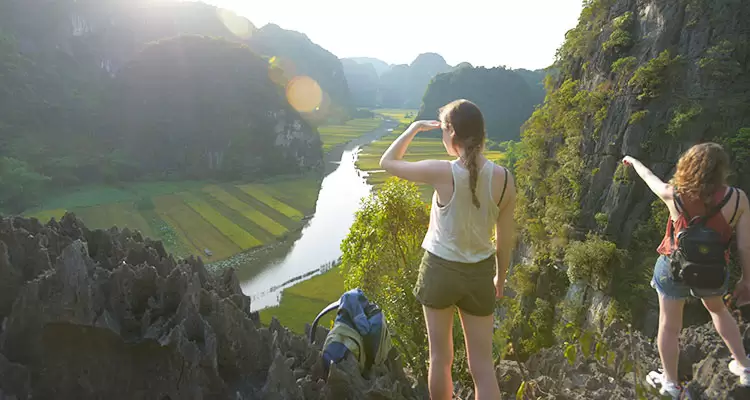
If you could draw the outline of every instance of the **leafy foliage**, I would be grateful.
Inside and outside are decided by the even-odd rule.
[[[628,31],[633,24],[634,20],[632,12],[628,12],[614,19],[612,23],[613,27],[613,31],[607,41],[602,44],[602,49],[606,51],[612,49],[622,49],[629,48],[633,43],[632,35]]]
[[[556,64],[565,69],[570,68],[575,62],[588,56],[594,48],[597,39],[600,33],[602,28],[606,23],[607,14],[610,0],[584,0],[583,8],[577,26],[566,33],[564,43],[557,52],[556,57]]]
[[[672,136],[677,136],[684,131],[689,122],[701,114],[702,108],[700,104],[696,102],[691,102],[690,104],[678,106],[675,110],[672,118],[667,128],[666,133]]]
[[[636,124],[642,121],[648,115],[650,111],[648,110],[641,110],[633,113],[631,115],[629,119],[629,124]]]
[[[515,168],[517,163],[523,156],[523,151],[521,142],[513,141],[507,141],[499,143],[498,150],[504,155],[505,159],[505,166],[512,172],[510,173],[515,173]]]
[[[742,65],[733,54],[737,46],[729,40],[723,40],[709,49],[704,57],[699,60],[698,64],[701,69],[714,79],[721,80],[732,80],[742,73]]]
[[[611,283],[614,274],[614,270],[619,267],[623,256],[622,251],[617,249],[616,244],[603,239],[597,235],[590,233],[585,241],[572,241],[566,250],[565,257],[565,262],[568,267],[567,273],[571,283],[581,281],[587,282],[594,287],[600,290],[607,288]]]
[[[579,81],[567,79],[556,89],[551,89],[543,106],[535,111],[524,127],[522,142],[525,156],[517,164],[519,196],[516,218],[520,226],[524,226],[524,233],[538,251],[558,253],[564,248],[579,212],[578,207],[584,163],[581,154],[584,128],[591,114],[595,116],[595,124],[601,124],[611,92],[602,86],[593,91],[581,89]]]
[[[654,98],[659,96],[662,90],[670,80],[669,77],[674,74],[669,70],[675,67],[682,60],[682,56],[678,55],[672,57],[669,50],[663,50],[657,57],[652,59],[637,69],[628,83],[633,89],[639,92],[638,100],[645,100]]]

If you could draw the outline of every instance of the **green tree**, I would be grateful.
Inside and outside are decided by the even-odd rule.
[[[418,268],[423,252],[420,245],[425,235],[429,219],[427,207],[420,199],[418,190],[414,184],[395,178],[389,178],[378,191],[364,200],[347,237],[340,245],[343,253],[342,264],[347,289],[359,287],[375,302],[382,307],[395,340],[395,346],[418,377],[426,377],[426,362],[428,355],[426,328],[422,320],[422,309],[412,292],[418,273]]]

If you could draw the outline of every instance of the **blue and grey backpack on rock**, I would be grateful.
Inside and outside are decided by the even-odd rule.
[[[352,289],[342,295],[340,299],[330,304],[317,315],[310,330],[310,343],[314,343],[316,329],[320,319],[330,311],[337,309],[337,314],[332,328],[326,337],[322,350],[321,356],[327,373],[331,363],[338,363],[346,357],[347,353],[351,353],[358,362],[360,371],[365,374],[374,365],[382,364],[387,358],[392,346],[391,338],[381,309],[375,304],[370,302],[360,289]]]

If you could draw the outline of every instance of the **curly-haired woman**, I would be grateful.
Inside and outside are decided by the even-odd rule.
[[[734,358],[729,365],[729,370],[739,377],[743,385],[750,385],[750,362],[745,351],[738,325],[722,300],[729,287],[729,274],[727,269],[722,283],[715,288],[698,288],[689,284],[676,273],[681,268],[675,252],[679,245],[680,233],[689,226],[696,216],[703,220],[704,226],[716,233],[724,244],[724,258],[728,260],[728,244],[734,232],[737,236],[738,248],[743,270],[743,277],[737,284],[735,295],[745,298],[750,292],[750,207],[747,196],[742,190],[726,185],[729,168],[728,157],[720,145],[713,143],[702,143],[692,147],[679,159],[673,180],[668,183],[663,182],[638,160],[628,156],[623,159],[624,164],[633,166],[638,174],[669,209],[670,216],[664,238],[657,251],[660,255],[656,261],[651,285],[658,292],[660,310],[657,342],[663,368],[662,372],[653,371],[646,376],[648,383],[659,389],[661,394],[668,394],[677,400],[682,390],[678,382],[679,334],[682,328],[683,307],[687,298],[691,296],[701,299],[712,318],[715,328],[726,344]]]

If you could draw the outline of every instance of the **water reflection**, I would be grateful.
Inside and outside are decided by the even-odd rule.
[[[315,214],[287,255],[282,259],[271,264],[252,279],[241,284],[243,292],[252,297],[252,309],[257,310],[278,304],[281,290],[278,286],[296,277],[307,273],[338,258],[340,254],[340,242],[345,238],[354,219],[354,214],[360,205],[361,199],[369,194],[370,187],[354,165],[359,147],[343,152],[337,169],[323,179],[316,207]]]

